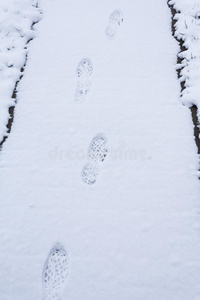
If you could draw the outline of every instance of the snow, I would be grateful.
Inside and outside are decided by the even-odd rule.
[[[182,92],[181,96],[182,103],[191,107],[194,103],[198,108],[200,104],[200,87],[199,83],[200,79],[200,72],[199,74],[200,66],[200,5],[200,1],[194,0],[187,0],[183,1],[177,0],[173,0],[169,2],[174,8],[177,12],[175,16],[175,20],[177,20],[175,27],[176,27],[175,35],[179,40],[183,40],[183,44],[186,50],[182,51],[179,55],[183,60],[179,66],[176,67],[180,68],[184,68],[181,71],[181,81],[185,81],[185,85],[186,89]]]
[[[6,126],[10,117],[9,114],[9,107],[14,106],[16,101],[13,97],[13,91],[18,80],[23,73],[22,69],[24,66],[28,52],[26,45],[29,41],[35,37],[35,34],[32,27],[33,23],[38,22],[41,15],[35,0],[1,0],[0,7],[1,18],[0,25],[0,38],[1,42],[0,51],[0,88],[1,92],[0,107],[0,141],[2,141],[3,137],[7,135],[7,128]]]
[[[60,299],[133,300],[157,299],[162,300],[198,300],[200,296],[200,246],[199,191],[198,168],[199,160],[193,134],[193,127],[190,112],[179,100],[180,85],[177,79],[175,68],[179,46],[171,34],[171,14],[166,2],[154,0],[133,2],[128,0],[76,1],[51,0],[38,3],[44,15],[37,26],[37,37],[28,45],[29,53],[24,75],[17,88],[18,101],[11,133],[6,141],[0,154],[0,236],[1,242],[0,263],[1,267],[0,292],[2,300],[43,299],[44,273],[50,261],[53,269],[59,261],[51,259],[57,243],[63,244],[65,278],[64,288]],[[92,73],[85,73],[81,80],[84,88],[89,83],[90,89],[83,101],[76,101],[76,92],[80,82],[77,69],[83,58],[92,63]],[[118,25],[114,38],[110,39],[106,34],[111,14],[116,11],[123,13],[123,22]],[[84,167],[95,162],[94,185],[82,178]],[[47,284],[49,296],[52,287],[50,278]],[[92,151],[97,146],[99,156]],[[103,138],[104,143],[99,143],[99,138]],[[57,276],[57,267],[52,276]]]

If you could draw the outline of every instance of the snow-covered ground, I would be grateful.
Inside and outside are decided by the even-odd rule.
[[[180,87],[174,67],[179,46],[171,34],[171,16],[166,1],[151,0],[134,2],[127,0],[77,1],[52,0],[39,2],[44,16],[37,26],[37,37],[30,43],[28,59],[23,79],[18,86],[18,99],[12,131],[0,154],[0,236],[1,240],[0,263],[1,267],[0,292],[2,300],[41,299],[59,299],[59,289],[52,295],[50,290],[54,288],[51,276],[60,272],[58,282],[64,286],[61,299],[136,300],[200,300],[200,255],[199,182],[197,176],[199,161],[193,135],[193,126],[189,109],[178,101]],[[48,269],[52,271],[48,280]]]

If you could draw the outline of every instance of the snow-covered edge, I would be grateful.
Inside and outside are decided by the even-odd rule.
[[[176,12],[173,18],[175,22],[174,27],[175,30],[174,35],[177,40],[181,42],[182,48],[178,55],[180,59],[180,63],[176,64],[176,69],[180,70],[179,75],[179,79],[181,83],[184,83],[184,87],[181,92],[181,100],[183,104],[190,107],[193,105],[200,106],[200,1],[194,0],[170,0],[168,3]]]
[[[200,117],[199,109],[200,105],[200,40],[200,0],[168,0],[168,5],[171,10],[172,18],[172,34],[179,44],[180,50],[177,56],[177,61],[176,68],[181,87],[180,99],[183,105],[185,105],[189,107],[191,111],[191,115],[194,126],[194,135],[195,141],[197,148],[198,154],[200,154],[200,129],[199,125]],[[197,176],[200,178],[200,175]],[[199,170],[200,172],[200,165]]]
[[[41,20],[42,11],[39,7],[39,0],[2,0],[0,4],[1,21],[0,22],[0,41],[1,39],[0,48],[0,145],[1,147],[10,133],[13,120],[14,108],[17,101],[17,85],[22,78],[28,55],[28,43],[36,37],[36,32],[33,26]]]

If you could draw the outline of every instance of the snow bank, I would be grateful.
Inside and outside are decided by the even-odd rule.
[[[35,33],[32,25],[40,20],[41,14],[36,0],[1,0],[0,5],[0,41],[1,39],[0,48],[0,143],[3,139],[3,137],[7,135],[7,125],[9,117],[9,107],[14,106],[16,101],[13,97],[13,91],[22,74],[28,51],[26,46],[29,41],[35,37]]]
[[[200,0],[172,0],[168,2],[176,11],[174,18],[177,21],[175,25],[175,37],[179,40],[183,40],[183,48],[179,54],[179,56],[182,60],[180,64],[177,65],[177,69],[181,69],[180,74],[180,81],[185,83],[185,89],[181,93],[181,99],[183,103],[189,106],[195,105],[200,106]]]

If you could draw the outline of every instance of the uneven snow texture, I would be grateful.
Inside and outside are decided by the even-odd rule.
[[[51,250],[45,263],[43,271],[43,299],[46,300],[60,300],[60,294],[65,283],[66,279],[68,275],[68,258],[67,253],[64,248],[61,244],[56,244]]]
[[[181,96],[182,102],[187,105],[191,106],[194,104],[200,107],[200,0],[171,0],[168,4],[172,5],[177,12],[174,18],[177,21],[175,25],[175,37],[179,40],[183,40],[183,46],[187,49],[183,51],[178,55],[182,60],[181,64],[177,64],[177,69],[182,69],[180,73],[180,81],[185,83],[186,88],[182,91]]]
[[[7,132],[7,125],[9,117],[9,107],[14,106],[16,99],[14,99],[13,94],[14,89],[22,74],[28,51],[26,46],[29,41],[35,37],[35,33],[32,26],[34,23],[39,21],[42,16],[38,7],[38,1],[34,0],[1,0],[0,5],[0,45],[0,92],[1,90],[0,99],[0,143]]]

